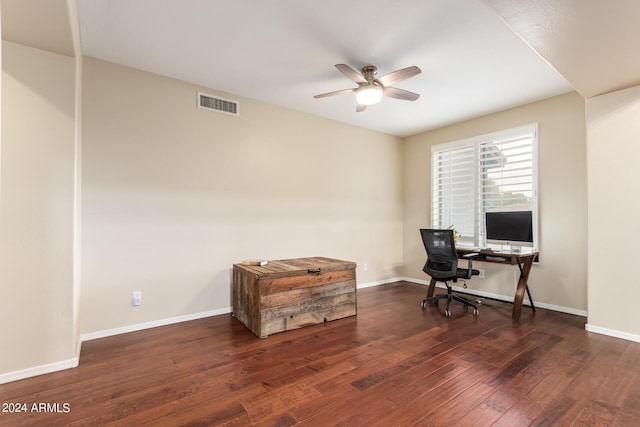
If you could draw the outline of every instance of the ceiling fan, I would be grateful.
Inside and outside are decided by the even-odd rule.
[[[402,100],[415,101],[421,95],[408,91],[393,87],[393,85],[421,73],[420,67],[413,66],[398,70],[385,75],[379,78],[375,78],[377,67],[370,65],[363,67],[360,74],[345,64],[336,64],[335,67],[345,75],[349,79],[358,84],[357,88],[346,89],[315,95],[315,99],[355,92],[357,101],[356,112],[361,112],[365,110],[368,105],[378,104],[383,96]]]

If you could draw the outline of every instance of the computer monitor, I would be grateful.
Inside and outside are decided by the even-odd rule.
[[[519,247],[524,246],[529,247],[533,247],[533,230],[532,211],[507,211],[503,212],[486,212],[485,215],[486,244],[508,245],[515,247]]]

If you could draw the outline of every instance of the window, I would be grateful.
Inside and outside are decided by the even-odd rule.
[[[475,246],[487,246],[484,231],[485,212],[531,210],[533,214],[533,228],[534,248],[538,248],[537,237],[537,123],[481,136],[439,145],[432,147],[432,227],[437,228],[447,228],[452,226],[460,234],[459,243]]]

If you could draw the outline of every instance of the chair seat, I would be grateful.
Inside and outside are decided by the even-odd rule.
[[[468,269],[457,268],[456,277],[457,278],[464,278],[468,279],[471,278],[468,274]],[[471,276],[478,275],[480,274],[479,270],[475,269],[472,269],[471,274]]]
[[[457,268],[455,276],[451,276],[445,277],[438,276],[434,277],[437,281],[455,281],[458,279],[469,279],[472,277],[470,276],[478,275],[480,274],[479,270],[475,269],[471,269],[471,275],[468,274],[468,269]]]

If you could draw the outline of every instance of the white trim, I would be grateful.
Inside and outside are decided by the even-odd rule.
[[[620,331],[613,330],[605,328],[595,326],[588,323],[584,325],[586,331],[600,334],[622,339],[635,342],[640,342],[640,335],[632,334]]]
[[[454,141],[433,145],[431,148],[431,153],[467,146],[469,146],[498,139],[502,139],[510,137],[516,134],[527,133],[534,133],[537,140],[538,123],[535,122],[530,124],[519,126],[490,133],[466,138]]]
[[[0,384],[11,382],[67,369],[78,367],[82,343],[85,341],[117,335],[124,333],[132,332],[162,326],[224,314],[232,312],[231,307],[226,308],[220,309],[169,318],[138,324],[106,330],[83,334],[81,334],[76,346],[76,356],[72,359],[29,368],[23,370],[0,374]]]
[[[357,289],[361,289],[371,287],[388,284],[396,282],[401,280],[403,279],[396,278],[393,278],[384,280],[365,283],[362,283],[357,285]]]
[[[69,360],[49,364],[12,372],[0,374],[0,384],[6,383],[40,375],[77,367],[79,363],[79,358],[82,342],[157,327],[209,317],[218,315],[232,313],[231,307],[169,318],[106,330],[82,334],[78,343],[76,352],[77,356]],[[358,284],[356,289],[361,289],[404,281],[427,286],[431,281],[404,277],[398,277],[383,280]],[[585,329],[590,332],[598,333],[637,342],[640,342],[640,336],[593,326],[586,323]],[[586,317],[586,311],[536,302],[537,307]],[[511,297],[474,290],[473,293],[481,297],[487,297],[508,302],[512,301]],[[457,291],[462,292],[469,291],[459,287],[451,287]]]
[[[224,314],[232,313],[232,307],[225,308],[197,313],[169,318],[111,329],[81,334],[80,339],[80,343],[96,339],[152,328],[188,321]],[[393,278],[379,281],[357,284],[358,289],[382,285],[396,282],[403,279]],[[80,345],[78,349],[78,355],[80,352]]]
[[[485,297],[507,302],[512,303],[513,301],[513,297],[481,291],[474,289],[466,289],[456,286],[451,286],[454,291],[465,293],[471,293],[480,297]],[[569,314],[587,317],[587,312],[583,310],[580,310],[568,307],[553,305],[534,301],[536,307]],[[420,284],[427,286],[430,282],[430,280],[425,280],[409,278],[399,278],[399,280]],[[530,303],[528,298],[524,298],[523,303]],[[446,286],[438,284],[438,287],[444,288]]]
[[[106,337],[158,327],[183,322],[229,313],[231,312],[231,307],[226,307],[226,308],[191,314],[162,319],[154,321],[142,323],[116,328],[82,334],[80,337],[82,342]]]
[[[0,374],[0,384],[3,384],[28,378],[51,373],[76,367],[78,366],[79,360],[78,356],[71,359],[53,363],[29,368],[17,371]]]
[[[219,315],[224,314],[232,313],[232,307],[225,308],[180,316],[126,326],[105,330],[81,334],[80,339],[80,345],[78,349],[78,355],[80,352],[80,347],[82,342],[132,332],[183,322]],[[403,279],[393,278],[379,281],[358,284],[356,289],[360,289],[397,282]]]
[[[82,339],[78,336],[76,344],[76,354],[74,358],[77,362],[73,367],[75,368],[76,367],[79,365],[79,361],[82,347]]]

